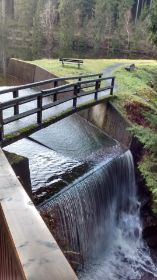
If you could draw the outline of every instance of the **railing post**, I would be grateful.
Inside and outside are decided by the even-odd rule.
[[[115,77],[112,77],[111,86],[110,95],[113,95],[114,86],[115,82]]]
[[[53,96],[53,102],[57,101],[57,94],[56,92]],[[58,86],[58,81],[54,81],[54,88]]]
[[[98,98],[98,91],[100,87],[101,82],[98,80],[96,80],[95,88],[95,92],[94,99],[97,100]]]
[[[16,104],[14,107],[14,115],[18,115],[19,113],[19,104]],[[13,91],[13,98],[15,98],[19,97],[18,92],[18,90],[14,90],[16,91]]]
[[[37,98],[37,107],[39,110],[37,113],[37,122],[39,125],[42,124],[42,93],[40,93],[40,94]]]
[[[2,142],[4,137],[4,133],[3,124],[3,111],[1,108],[0,113],[0,142]]]
[[[77,95],[80,90],[79,86],[77,85],[79,84],[75,84],[74,87],[74,93],[73,104],[73,108],[76,109],[77,103]]]

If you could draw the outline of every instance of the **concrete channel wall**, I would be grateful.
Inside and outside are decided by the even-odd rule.
[[[77,278],[75,274],[45,224],[32,202],[19,181],[18,180],[1,148],[0,150],[0,279],[3,280],[30,280],[28,279],[35,280],[76,280]]]
[[[12,58],[13,59],[10,59],[7,69],[7,74],[16,78],[23,83],[31,83],[49,79],[58,78],[58,77],[44,69],[40,67],[30,63],[16,59]],[[55,85],[52,83],[49,84],[45,86],[42,86],[42,89],[49,88],[51,88]],[[65,81],[61,81],[60,80],[59,85],[61,85],[65,84]]]
[[[102,103],[97,105],[80,112],[79,114],[90,122],[97,126],[99,128],[113,138],[119,142],[123,145],[129,148],[131,145],[133,137],[132,136],[127,129],[130,125],[117,109],[113,106],[113,104],[109,101],[110,102]]]

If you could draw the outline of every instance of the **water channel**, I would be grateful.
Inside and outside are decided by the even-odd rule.
[[[135,181],[133,159],[130,151],[128,151],[116,141],[85,120],[79,115],[75,114],[32,135],[29,138],[21,140],[5,148],[5,150],[27,157],[29,161],[32,187],[34,202],[63,251],[65,255],[75,269],[80,280],[139,280],[145,279],[153,280],[157,279],[157,268],[153,262],[148,248],[142,238],[142,227],[139,213],[140,205],[136,193],[137,189]]]

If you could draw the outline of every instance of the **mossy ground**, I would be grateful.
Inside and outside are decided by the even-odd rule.
[[[77,64],[66,64],[63,67],[60,61],[56,59],[43,59],[41,60],[37,60],[30,62],[43,68],[54,74],[59,77],[73,76],[90,74],[94,73],[98,73],[103,71],[103,69],[113,64],[118,62],[118,60],[100,59],[83,59],[84,63],[78,68]]]
[[[23,161],[24,157],[21,156],[14,153],[12,153],[5,151],[6,156],[10,164],[13,165],[18,163],[22,161]]]

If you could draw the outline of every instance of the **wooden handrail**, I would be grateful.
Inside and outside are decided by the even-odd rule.
[[[99,82],[107,80],[110,80],[108,79],[112,80],[116,78],[113,76],[110,77],[107,77],[101,78],[90,80],[79,81],[75,83],[67,84],[60,86],[59,86],[56,88],[46,89],[48,90],[42,90],[43,93],[47,93],[60,92],[58,91],[62,90],[72,87],[76,85],[79,85],[86,84],[98,81]],[[62,91],[61,93],[63,93]]]
[[[48,84],[54,82],[54,85],[56,81],[57,82],[66,80],[69,81],[67,80],[72,80],[79,79],[77,80],[84,79],[90,77],[96,77],[96,76],[100,77],[104,74],[100,73],[96,73],[98,74],[81,75],[77,76],[72,76],[68,77],[70,76],[65,77],[57,78],[50,79],[37,82],[25,84],[26,85],[21,85],[13,87],[10,87],[6,89],[2,90],[0,90],[0,95],[3,94],[11,92],[13,92],[24,89],[36,87]]]
[[[65,92],[62,90],[67,89],[71,89],[71,92],[75,85],[79,85],[79,86],[83,84],[83,85],[86,84],[93,82],[99,82],[104,81],[109,79],[113,80],[115,78],[113,77],[107,77],[109,78],[104,77],[106,78],[101,78],[94,80],[81,81],[76,83],[66,84],[67,85],[58,86],[58,87],[47,90],[41,90],[41,92],[39,92],[29,95],[21,97],[17,97],[11,100],[0,103],[0,109],[7,109],[14,106],[18,104],[20,104],[20,105],[34,100],[39,96],[41,95],[42,92],[42,97],[47,97],[53,95],[57,93],[58,94],[62,94]],[[109,89],[108,87],[107,89]]]

